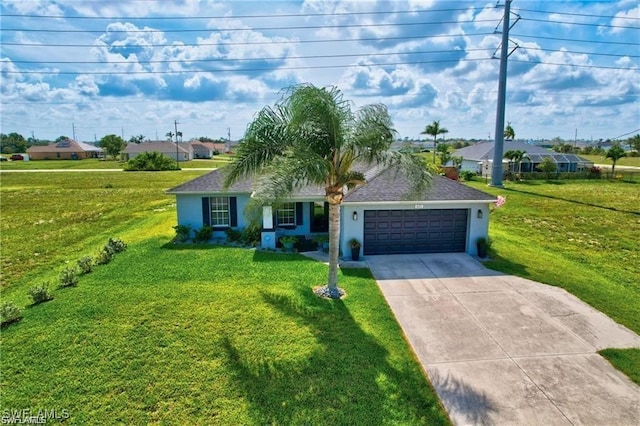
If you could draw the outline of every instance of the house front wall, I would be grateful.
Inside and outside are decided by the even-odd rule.
[[[464,202],[427,202],[415,201],[413,202],[378,203],[343,203],[341,213],[341,227],[340,250],[346,255],[351,252],[347,242],[354,238],[364,243],[364,226],[365,210],[409,210],[414,209],[418,210],[429,209],[467,209],[467,228],[465,252],[472,255],[477,255],[476,240],[480,237],[488,238],[489,212],[490,201]],[[365,248],[363,243],[362,254]]]
[[[246,220],[243,213],[248,205],[250,198],[248,194],[176,194],[177,210],[177,223],[180,225],[188,225],[194,230],[200,229],[204,225],[205,221],[203,214],[203,198],[220,196],[227,197],[235,197],[236,201],[236,212],[237,226],[232,227],[235,229],[243,229],[246,225]],[[223,229],[214,231],[214,238],[224,238],[226,235]]]

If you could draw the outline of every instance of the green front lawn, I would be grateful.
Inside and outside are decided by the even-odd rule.
[[[368,270],[347,270],[339,277],[349,296],[339,301],[322,300],[312,294],[312,288],[326,282],[327,266],[299,255],[269,253],[237,248],[170,244],[175,222],[174,198],[163,194],[163,190],[205,172],[114,173],[108,172],[2,174],[2,300],[10,300],[25,308],[23,321],[5,328],[0,335],[1,410],[68,410],[73,424],[386,424],[449,424],[446,415]],[[130,246],[110,263],[81,278],[78,288],[54,289],[54,300],[28,308],[27,289],[45,280],[55,281],[60,270],[85,255],[93,255],[111,236],[123,238]]]
[[[470,182],[471,186],[496,195],[506,196],[507,204],[491,213],[490,232],[492,260],[484,263],[486,267],[564,288],[619,323],[640,334],[640,227],[640,184],[620,181],[531,181],[516,183],[506,182],[504,188],[492,188],[479,181]],[[619,368],[632,367],[626,371],[631,377],[640,370],[640,349],[632,349],[627,363],[616,364]],[[620,353],[618,349],[607,353]]]

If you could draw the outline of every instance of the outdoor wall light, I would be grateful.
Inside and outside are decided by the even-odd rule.
[[[482,219],[483,217],[483,211],[480,209],[478,209],[477,213],[477,217],[478,219]]]
[[[358,214],[355,210],[352,215],[352,217],[353,221],[357,221],[358,219]]]

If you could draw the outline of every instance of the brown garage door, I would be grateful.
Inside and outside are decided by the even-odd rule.
[[[364,238],[363,251],[364,255],[387,254],[427,253],[448,252],[464,252],[466,248],[468,209],[417,209],[415,210],[364,210]]]

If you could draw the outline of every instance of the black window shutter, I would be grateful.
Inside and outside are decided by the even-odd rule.
[[[300,226],[303,225],[303,203],[298,201],[295,205],[296,219],[296,226]]]
[[[202,197],[202,207],[203,225],[211,225],[211,213],[210,198],[208,197]]]
[[[229,199],[230,221],[230,226],[233,227],[237,227],[238,225],[237,204],[237,197],[230,197]]]

